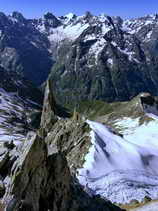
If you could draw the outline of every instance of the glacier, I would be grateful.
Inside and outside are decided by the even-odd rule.
[[[148,124],[143,125],[139,127],[136,127],[132,134],[127,134],[122,137],[118,135],[114,134],[110,128],[100,123],[87,120],[87,122],[92,130],[90,131],[91,141],[92,144],[89,150],[89,153],[85,157],[85,161],[82,169],[78,169],[78,179],[81,185],[83,185],[88,191],[94,195],[100,195],[101,197],[111,201],[114,203],[127,204],[135,200],[139,202],[143,201],[145,197],[153,199],[158,199],[158,129],[158,121],[152,121]]]

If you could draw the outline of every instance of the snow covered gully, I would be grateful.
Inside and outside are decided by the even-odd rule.
[[[133,200],[136,200],[140,202],[144,199],[145,196],[154,199],[158,199],[158,135],[155,139],[155,144],[152,140],[151,143],[146,139],[135,140],[129,137],[129,140],[115,134],[111,131],[105,125],[95,122],[87,120],[87,122],[93,131],[90,132],[92,145],[89,150],[89,152],[85,158],[85,162],[82,169],[79,169],[79,173],[78,178],[80,183],[89,189],[94,195],[99,194],[103,197],[114,202],[124,204],[129,203]]]

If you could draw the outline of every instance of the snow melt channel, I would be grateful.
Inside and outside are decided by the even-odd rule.
[[[88,153],[85,158],[85,162],[82,169],[79,169],[78,179],[80,183],[88,189],[92,191],[94,195],[99,194],[104,198],[111,200],[113,202],[124,204],[129,203],[133,200],[137,200],[141,202],[145,196],[149,197],[153,199],[158,199],[158,146],[157,148],[151,144],[147,146],[141,145],[141,140],[138,139],[139,145],[126,140],[110,131],[109,128],[100,123],[94,122],[88,120],[87,122],[90,126],[92,130],[91,133],[91,139],[92,145]]]

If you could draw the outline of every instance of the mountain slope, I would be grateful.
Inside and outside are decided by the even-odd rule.
[[[15,72],[9,72],[4,69],[5,68],[0,67],[1,82],[0,83],[0,141],[2,145],[4,141],[5,142],[9,141],[13,141],[16,143],[20,143],[25,137],[28,131],[32,130],[31,119],[31,113],[36,111],[41,110],[41,108],[43,97],[41,92],[30,82]]]
[[[52,64],[52,60],[49,51],[49,40],[34,27],[30,21],[24,18],[21,14],[17,12],[13,12],[12,15],[7,16],[0,12],[0,65],[4,67],[8,71],[14,71],[20,73],[28,79],[39,85],[46,80],[50,69]]]
[[[157,52],[156,48],[157,44],[157,38],[158,22],[157,15],[148,16],[141,18],[123,21],[120,17],[112,17],[104,15],[100,16],[94,16],[89,13],[81,17],[74,16],[68,21],[67,15],[63,18],[63,26],[59,26],[54,29],[50,30],[51,41],[59,44],[57,57],[57,61],[52,70],[50,77],[53,81],[56,94],[60,101],[68,103],[78,102],[84,100],[99,99],[109,101],[124,100],[128,100],[141,92],[150,92],[155,95],[157,94]],[[63,32],[64,36],[60,36],[60,42],[54,37],[58,35],[59,31]]]
[[[88,121],[87,122],[90,126],[92,130],[90,134],[91,140],[91,145],[88,141],[85,146],[89,148],[89,152],[85,151],[82,158],[84,162],[81,167],[78,168],[78,178],[81,184],[90,189],[93,194],[99,194],[103,197],[109,199],[113,202],[126,205],[125,207],[139,206],[139,203],[158,198],[157,191],[157,187],[158,183],[157,179],[157,164],[158,154],[157,147],[158,149],[157,140],[158,134],[157,130],[158,124],[157,111],[157,99],[146,93],[138,96],[129,102],[115,103],[107,106],[105,102],[105,112],[103,116],[103,109],[104,103],[99,103],[98,108],[96,105],[96,112],[97,116],[94,116],[94,107],[88,110],[89,113],[93,112],[93,118],[103,123],[101,124],[96,122]],[[102,109],[100,118],[98,115],[98,109]],[[85,114],[87,110],[81,112]]]
[[[101,124],[88,121],[88,122],[93,130],[91,134],[92,146],[89,151],[88,155],[85,158],[85,162],[83,166],[83,169],[79,170],[79,174],[78,178],[81,183],[94,191],[94,194],[99,194],[104,197],[109,199],[113,202],[121,204],[126,204],[130,203],[135,200],[139,202],[143,201],[145,197],[153,199],[158,199],[157,191],[158,181],[156,166],[157,166],[158,155],[157,144],[155,139],[149,141],[149,140],[145,135],[141,137],[137,136],[137,140],[134,138],[127,138],[127,136],[123,138],[109,132],[107,128]]]

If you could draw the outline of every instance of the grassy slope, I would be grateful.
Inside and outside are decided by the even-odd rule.
[[[100,122],[110,126],[114,128],[117,132],[121,132],[123,128],[120,128],[116,127],[115,123],[120,120],[124,118],[130,118],[134,120],[134,119],[139,118],[139,125],[143,124],[144,122],[148,122],[152,120],[152,119],[146,116],[142,109],[141,102],[140,104],[139,94],[138,96],[127,102],[119,102],[109,103],[101,101],[96,100],[92,101],[86,101],[80,102],[76,108],[75,109],[78,113],[82,115],[87,119],[88,119]],[[73,107],[69,109],[73,111]]]

